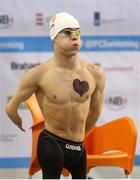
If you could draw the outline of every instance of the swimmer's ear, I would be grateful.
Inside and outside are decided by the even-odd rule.
[[[57,40],[57,35],[53,40],[53,45]]]
[[[56,41],[54,38],[52,42],[53,42],[53,45]]]

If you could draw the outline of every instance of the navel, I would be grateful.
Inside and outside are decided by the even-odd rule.
[[[56,99],[56,95],[53,95],[53,99]]]

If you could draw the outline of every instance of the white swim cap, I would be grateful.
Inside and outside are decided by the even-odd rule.
[[[66,28],[80,28],[79,21],[78,23],[77,19],[70,14],[65,12],[62,12],[57,14],[51,18],[49,28],[50,32],[50,36],[52,40],[55,38],[60,31]]]

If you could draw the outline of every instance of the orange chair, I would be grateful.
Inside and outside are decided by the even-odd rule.
[[[136,138],[136,130],[135,125],[133,120],[127,117],[124,117],[117,119],[100,126],[92,128],[91,131],[88,132],[85,137],[84,144],[87,151],[87,174],[91,168],[98,166],[113,166],[122,167],[125,171],[126,178],[132,172],[134,161],[135,154]],[[38,137],[40,133],[44,127],[44,120],[38,104],[35,95],[32,95],[26,102],[27,105],[31,112],[33,120],[32,131],[32,153],[30,165],[29,170],[29,175],[31,176],[35,173],[40,170],[40,167],[37,158],[36,150]],[[67,170],[63,169],[62,175],[67,176],[70,174]],[[114,151],[112,152],[107,152],[109,151]]]
[[[87,170],[89,170],[94,167],[99,166],[114,166],[123,168],[127,179],[129,175],[130,175],[133,169],[134,162],[135,156],[135,151],[137,135],[136,128],[134,122],[131,118],[127,117],[121,117],[121,118],[108,122],[100,126],[93,128],[86,136],[84,142],[88,156],[87,154]]]

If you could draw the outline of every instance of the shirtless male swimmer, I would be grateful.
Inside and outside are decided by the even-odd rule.
[[[101,112],[103,99],[103,94],[105,82],[105,78],[101,69],[95,65],[79,59],[78,54],[80,47],[80,25],[76,18],[65,12],[61,12],[51,18],[49,28],[50,32],[50,36],[53,41],[54,47],[54,56],[44,63],[29,70],[24,76],[14,97],[7,103],[6,111],[10,119],[23,131],[25,131],[22,125],[22,120],[18,113],[18,108],[21,102],[27,100],[35,92],[37,99],[45,120],[45,128],[41,133],[39,137],[37,149],[37,154],[43,175],[43,179],[59,179],[64,166],[71,174],[73,179],[86,179],[86,152],[82,143],[86,132],[90,130],[95,124],[98,119]]]

